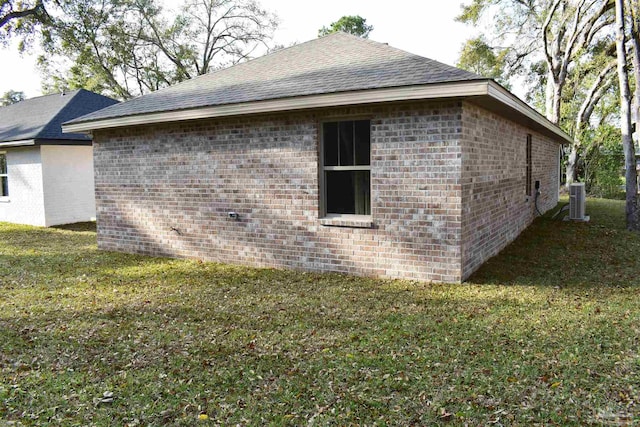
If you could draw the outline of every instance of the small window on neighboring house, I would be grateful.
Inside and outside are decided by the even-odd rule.
[[[370,215],[371,210],[370,201],[370,120],[355,120],[353,121],[342,121],[326,122],[322,124],[322,188],[324,213],[329,215],[336,214]]]
[[[527,134],[526,147],[526,195],[531,196],[532,194],[532,138],[531,134]]]
[[[8,197],[8,179],[7,168],[6,153],[0,153],[0,197]]]

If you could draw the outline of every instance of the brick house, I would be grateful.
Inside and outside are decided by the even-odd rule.
[[[0,221],[41,226],[51,226],[95,219],[94,175],[91,139],[85,134],[62,134],[61,123],[112,105],[118,101],[84,90],[50,95],[28,99],[12,105],[0,108]]]
[[[238,264],[446,282],[460,282],[515,238],[535,219],[535,182],[540,182],[539,209],[544,212],[558,204],[559,146],[570,137],[494,81],[375,42],[339,33],[304,43],[113,106],[63,125],[66,131],[93,133],[99,246],[103,249],[175,257],[188,257]]]

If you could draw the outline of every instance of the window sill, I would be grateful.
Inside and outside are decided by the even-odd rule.
[[[0,203],[8,203],[10,202],[10,198],[8,197],[3,197],[5,196],[1,197],[0,198]]]
[[[373,228],[374,224],[370,215],[347,215],[331,214],[319,219],[320,224],[326,226],[344,227],[359,228]]]

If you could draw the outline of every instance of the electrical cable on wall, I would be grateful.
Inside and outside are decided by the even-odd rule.
[[[538,204],[538,199],[541,193],[539,190],[536,190],[535,196],[534,198],[534,202],[536,213],[539,215],[537,216],[541,216],[543,215],[539,209]]]
[[[542,216],[543,215],[540,210],[538,206],[538,199],[541,194],[540,189],[540,181],[535,181],[535,189],[534,204],[536,212],[538,216]]]

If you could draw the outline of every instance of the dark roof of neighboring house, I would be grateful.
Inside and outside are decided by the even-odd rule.
[[[32,98],[4,107],[0,107],[0,143],[8,143],[16,141],[35,140],[58,140],[87,141],[91,139],[86,135],[75,133],[63,133],[61,127],[63,123],[112,105],[119,101],[82,89],[61,94],[55,94]]]
[[[87,115],[71,122],[78,123],[136,115],[258,101],[360,90],[398,87],[436,83],[481,80],[488,80],[478,75],[380,43],[343,33],[335,33],[330,35],[274,52],[262,57],[204,75]]]

